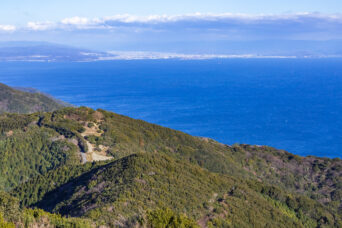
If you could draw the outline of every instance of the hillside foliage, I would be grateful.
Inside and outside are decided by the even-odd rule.
[[[9,225],[23,223],[24,217],[31,218],[31,223],[46,221],[55,224],[86,224],[90,226],[103,226],[183,227],[341,227],[342,201],[342,160],[336,159],[297,156],[284,151],[265,146],[239,145],[225,145],[210,139],[194,137],[184,133],[102,110],[83,108],[66,108],[48,113],[20,114],[4,114],[0,116],[0,190],[4,190],[13,202],[17,215],[15,220],[3,209],[0,222]],[[87,152],[89,143],[95,146],[107,148],[105,152],[112,160],[82,164],[80,154]],[[95,126],[99,127],[97,133],[93,135],[81,136],[84,131]]]
[[[33,92],[35,93],[20,91],[12,88],[0,83],[0,114],[5,112],[10,113],[24,113],[43,112],[47,112],[56,110],[64,107],[67,103],[62,103],[48,96],[38,92]]]

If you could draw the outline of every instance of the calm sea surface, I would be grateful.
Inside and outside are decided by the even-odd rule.
[[[342,59],[305,59],[301,60],[279,59],[231,59],[229,60],[208,60],[192,61],[170,60],[115,61],[84,63],[0,63],[0,82],[13,86],[33,87],[73,104],[105,109],[183,131],[193,135],[210,137],[227,144],[242,143],[273,146],[296,154],[335,157],[342,157]]]

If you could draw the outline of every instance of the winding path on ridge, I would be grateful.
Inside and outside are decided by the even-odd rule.
[[[85,153],[81,152],[82,162],[83,163],[95,161],[101,161],[113,159],[113,157],[109,156],[106,155],[106,151],[108,150],[108,147],[101,145],[97,147],[101,150],[99,151],[95,150],[96,146],[90,143],[86,138],[86,136],[101,136],[101,131],[98,126],[97,124],[93,123],[93,127],[88,127],[88,123],[86,123],[84,127],[85,131],[81,134],[84,139],[85,139],[88,149],[89,150]]]

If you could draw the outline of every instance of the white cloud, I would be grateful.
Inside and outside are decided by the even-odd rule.
[[[241,22],[254,22],[266,20],[272,21],[277,20],[299,20],[308,18],[315,19],[328,20],[332,20],[342,22],[342,15],[338,14],[332,15],[326,15],[315,13],[309,13],[306,12],[302,13],[293,14],[273,15],[259,15],[237,14],[228,13],[218,14],[204,14],[200,13],[181,15],[160,15],[140,16],[136,16],[127,14],[105,17],[100,20],[97,19],[97,22],[103,22],[114,21],[128,23],[166,23],[170,22],[191,21],[212,21],[233,20],[237,20]]]
[[[226,13],[222,14],[205,14],[199,13],[183,15],[160,15],[140,16],[125,14],[99,18],[73,17],[64,19],[57,22],[29,22],[25,29],[36,31],[53,30],[68,31],[68,32],[80,30],[86,31],[97,30],[97,32],[115,31],[116,34],[123,33],[138,33],[165,32],[176,34],[196,32],[201,36],[208,36],[212,33],[214,38],[221,38],[231,37],[238,40],[242,37],[249,37],[253,39],[276,38],[304,39],[317,37],[321,39],[340,39],[342,36],[342,14],[327,15],[316,13],[307,13],[275,15],[259,15],[237,14]],[[17,29],[12,26],[0,26],[0,30],[13,31]],[[19,27],[17,30],[24,29]]]
[[[16,30],[16,27],[12,25],[0,25],[0,31],[8,32],[12,32]]]
[[[100,18],[73,17],[64,19],[55,23],[48,22],[50,23],[42,22],[33,24],[32,28],[42,28],[51,27],[53,23],[57,28],[94,29],[98,28],[102,29],[105,28],[109,29],[116,26],[135,25],[139,26],[150,25],[160,25],[172,23],[178,23],[193,22],[188,26],[200,25],[203,23],[209,23],[242,24],[279,23],[289,22],[298,23],[306,22],[315,23],[315,22],[319,23],[323,22],[328,23],[338,23],[342,24],[342,14],[326,15],[315,13],[302,13],[278,15],[259,15],[237,14],[226,13],[222,14],[210,14],[194,13],[196,14],[178,15],[161,15],[139,16],[127,14],[116,15]]]
[[[89,29],[103,29],[107,27],[103,25],[103,19],[93,18],[93,19],[82,17],[78,17],[77,15],[76,17],[66,18],[57,23],[58,28],[71,30],[74,29],[82,29],[80,30]]]
[[[77,17],[67,18],[63,19],[61,22],[62,24],[69,25],[85,25],[89,24],[89,23],[94,20],[91,20],[87,18],[81,17],[79,17],[75,16]]]
[[[52,22],[28,22],[27,24],[27,28],[31,30],[37,31],[41,31],[51,29],[55,27],[55,24]]]

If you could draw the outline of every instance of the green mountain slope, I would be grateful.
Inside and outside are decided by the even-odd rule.
[[[110,225],[131,226],[144,220],[149,210],[155,210],[159,208],[169,208],[178,213],[184,213],[188,216],[198,221],[199,224],[208,224],[212,223],[226,225],[244,226],[297,227],[338,224],[340,218],[323,206],[308,198],[297,195],[288,195],[279,189],[256,183],[242,181],[231,177],[212,173],[197,166],[157,153],[147,153],[128,156],[93,169],[67,182],[48,193],[35,205],[48,211],[76,217],[83,216],[99,222],[103,222]],[[41,180],[32,182],[16,192],[22,192],[28,195],[44,186]],[[302,214],[297,216],[295,211],[300,209]],[[47,178],[42,181],[47,183],[53,180]],[[326,222],[319,221],[323,217],[327,218]],[[288,202],[293,201],[293,205]],[[310,208],[306,208],[309,204]]]
[[[15,198],[4,192],[0,192],[0,227],[3,228],[28,227],[69,227],[86,228],[95,227],[92,221],[88,219],[74,218],[66,218],[59,215],[53,214],[48,213],[40,209],[21,209],[19,206],[19,201]]]
[[[31,178],[38,175],[43,174],[50,170],[65,164],[71,164],[80,163],[79,151],[78,147],[53,130],[37,126],[39,116],[35,114],[26,116],[14,114],[8,114],[0,116],[0,190],[8,190],[17,185],[27,181]]]
[[[52,112],[26,115],[8,114],[0,116],[0,178],[0,189],[4,189],[19,199],[22,206],[30,207],[35,206],[54,212],[70,216],[83,216],[95,222],[123,225],[147,222],[156,217],[160,208],[170,208],[177,215],[185,215],[202,226],[213,224],[222,227],[232,226],[243,227],[252,226],[259,227],[263,225],[294,227],[341,226],[342,198],[342,160],[311,157],[301,157],[279,150],[265,146],[236,145],[227,146],[210,139],[194,137],[184,133],[98,109],[80,108],[66,108]],[[106,160],[101,162],[91,163],[91,161]],[[169,214],[164,209],[162,214]]]
[[[53,111],[61,108],[65,106],[65,103],[61,103],[50,97],[40,93],[33,93],[17,90],[0,83],[0,113],[8,112],[11,113],[26,113],[41,112],[39,111],[46,112]]]

